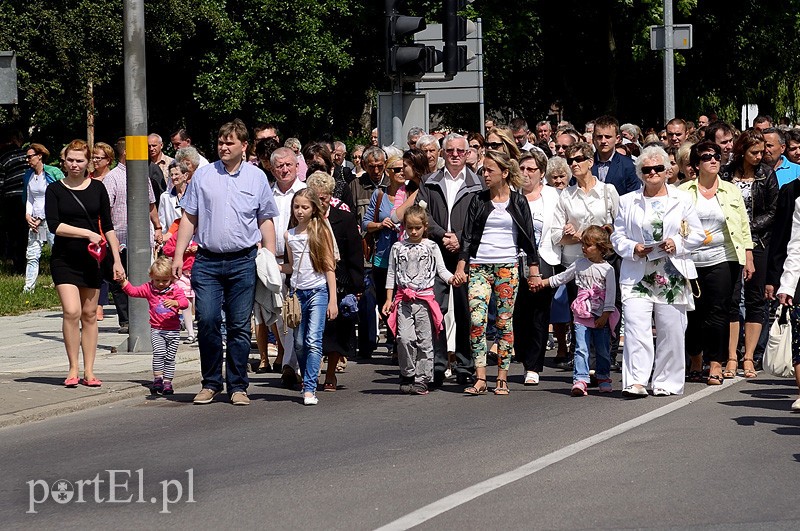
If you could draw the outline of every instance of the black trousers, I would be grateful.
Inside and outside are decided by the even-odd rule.
[[[544,361],[548,336],[551,306],[554,290],[548,287],[534,293],[529,290],[526,281],[526,275],[520,274],[520,281],[513,313],[514,345],[514,351],[516,359],[522,361],[525,371],[543,372]],[[553,267],[540,260],[540,272],[546,278],[553,276]]]
[[[113,272],[110,268],[106,268],[104,276],[108,283],[109,289],[113,296],[113,302],[117,312],[118,320],[120,326],[129,324],[128,295],[121,289],[121,284],[113,279]],[[127,247],[120,250],[120,260],[127,277]]]
[[[755,271],[752,277],[745,282],[740,274],[737,278],[734,286],[730,317],[730,322],[738,322],[740,318],[740,306],[742,287],[744,283],[745,323],[764,323],[766,316],[765,301],[764,294],[766,281],[767,253],[765,249],[752,249]]]
[[[732,299],[731,295],[737,275],[741,276],[741,267],[738,262],[724,262],[716,265],[705,267],[697,267],[698,281],[701,292],[700,297],[695,299],[695,310],[688,313],[688,322],[686,334],[686,354],[690,356],[702,353],[705,360],[725,363],[728,358],[728,345],[730,333],[729,316],[731,311]]]
[[[471,324],[468,299],[468,283],[458,287],[450,286],[437,277],[434,286],[434,296],[444,315],[449,311],[454,312],[455,330],[456,365],[452,368],[456,375],[473,375],[475,370],[469,342]],[[443,375],[447,367],[448,362],[446,329],[443,329],[434,340],[434,376]],[[453,293],[453,308],[448,307],[448,296],[451,289]]]

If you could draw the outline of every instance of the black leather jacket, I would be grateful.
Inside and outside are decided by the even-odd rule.
[[[774,169],[763,163],[756,169],[751,191],[752,197],[752,214],[750,222],[752,240],[756,248],[767,249],[771,235],[776,211],[779,187]],[[736,171],[735,162],[721,168],[719,175],[721,179],[732,182]]]
[[[486,221],[493,208],[488,190],[483,190],[475,194],[470,203],[460,244],[459,260],[464,260],[468,265],[471,257],[475,257],[482,238]],[[509,204],[507,210],[517,228],[516,235],[516,247],[524,251],[527,256],[527,266],[538,265],[539,261],[532,218],[528,202],[522,194],[512,191],[509,198]]]

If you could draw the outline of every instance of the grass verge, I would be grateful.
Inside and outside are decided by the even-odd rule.
[[[60,308],[60,300],[51,278],[49,268],[50,251],[46,245],[40,260],[40,271],[34,293],[22,294],[25,280],[24,275],[15,274],[6,266],[0,266],[0,316],[17,315],[36,310]]]

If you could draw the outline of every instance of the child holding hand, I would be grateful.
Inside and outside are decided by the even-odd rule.
[[[434,297],[433,286],[437,275],[445,282],[452,283],[455,277],[447,270],[439,247],[432,241],[424,237],[428,226],[427,212],[420,206],[410,206],[404,213],[403,219],[406,235],[405,240],[394,243],[390,251],[386,284],[387,296],[382,312],[388,319],[388,324],[397,339],[398,362],[401,376],[400,391],[406,394],[428,395],[428,384],[433,378],[433,363],[434,359],[433,338],[443,328],[443,315]]]
[[[610,375],[610,346],[611,332],[620,318],[619,312],[615,306],[616,286],[614,268],[603,258],[613,250],[608,231],[602,227],[594,225],[587,228],[582,234],[582,249],[584,257],[577,260],[562,273],[538,282],[531,277],[528,282],[532,289],[536,289],[541,285],[548,285],[554,288],[574,280],[578,290],[578,295],[571,305],[574,319],[576,347],[575,351],[572,396],[586,396],[589,380],[589,354],[592,346],[596,354],[596,370],[600,393],[608,393],[613,391]]]
[[[130,297],[146,298],[149,305],[153,359],[152,365],[154,379],[151,388],[151,394],[173,395],[172,379],[174,379],[176,356],[180,337],[180,326],[179,311],[188,308],[189,303],[182,289],[173,282],[171,259],[159,256],[151,266],[149,272],[151,282],[135,287],[126,278],[122,282],[122,289]]]

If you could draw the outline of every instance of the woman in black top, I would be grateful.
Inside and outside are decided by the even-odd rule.
[[[97,344],[97,304],[102,277],[100,264],[89,252],[87,247],[90,243],[104,245],[106,240],[113,259],[113,271],[114,281],[125,278],[119,255],[119,244],[112,225],[109,198],[105,187],[101,182],[88,177],[87,170],[90,154],[88,145],[83,140],[73,140],[65,150],[66,177],[54,186],[47,188],[45,199],[45,213],[48,226],[55,236],[51,261],[51,273],[64,310],[62,329],[69,362],[69,373],[63,384],[67,387],[76,387],[79,383],[92,387],[98,387],[103,383],[95,377],[93,370]],[[84,367],[84,377],[79,380],[79,349],[83,351]]]
[[[743,283],[745,308],[743,374],[745,378],[755,378],[754,354],[766,315],[765,302],[765,292],[767,265],[767,251],[771,236],[777,207],[779,187],[774,169],[761,162],[765,148],[765,140],[761,132],[753,128],[740,134],[733,146],[733,161],[720,170],[720,178],[736,184],[742,193],[750,224],[751,233],[754,246],[752,251],[755,271],[747,281],[738,275],[734,288],[730,316],[730,333],[728,359],[723,378],[734,378],[738,367],[738,353],[740,313],[739,309]]]
[[[348,295],[360,295],[364,290],[364,278],[363,253],[357,220],[351,212],[343,208],[345,204],[337,200],[335,205],[331,201],[335,183],[333,177],[321,170],[311,174],[306,182],[308,188],[318,195],[326,218],[330,225],[339,253],[339,259],[335,270],[338,304]],[[337,387],[336,369],[340,360],[346,363],[346,355],[354,350],[355,330],[355,320],[358,314],[347,316],[341,311],[336,319],[326,322],[323,339],[323,353],[327,358],[327,367],[324,384],[324,391],[335,391]]]

